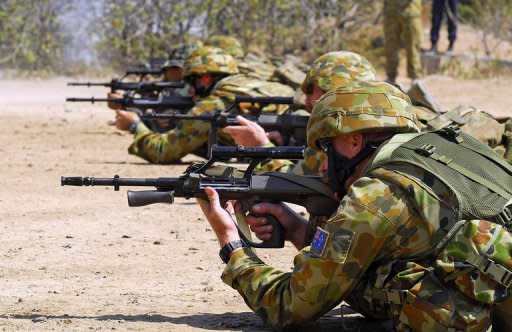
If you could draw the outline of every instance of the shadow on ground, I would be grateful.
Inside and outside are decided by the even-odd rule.
[[[166,323],[181,325],[208,330],[221,330],[244,331],[248,332],[257,331],[271,331],[271,329],[265,327],[260,319],[253,312],[243,312],[241,313],[223,313],[219,314],[209,313],[203,313],[188,315],[178,315],[175,317],[157,314],[149,314],[131,315],[117,314],[93,316],[81,315],[52,315],[32,314],[0,315],[0,319],[13,319],[30,320],[34,322],[44,322],[50,320],[60,320],[64,319],[73,320],[83,320],[114,321],[133,322]],[[324,331],[385,331],[388,326],[380,322],[368,320],[349,310],[337,308],[324,316],[312,325],[306,328],[297,329],[297,331],[315,332]]]

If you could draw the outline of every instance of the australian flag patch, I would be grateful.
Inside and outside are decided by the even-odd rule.
[[[325,250],[329,236],[328,232],[319,227],[317,227],[314,237],[311,244],[311,252],[316,255],[321,256],[322,256]]]

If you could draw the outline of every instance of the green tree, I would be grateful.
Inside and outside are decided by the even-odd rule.
[[[201,1],[191,1],[137,0],[110,0],[104,2],[102,10],[93,26],[93,32],[99,39],[97,46],[104,63],[120,67],[145,60],[149,57],[166,56],[173,47],[185,41],[197,16],[202,14],[201,8]]]
[[[34,2],[23,2],[12,0],[5,0],[0,3],[0,52],[0,65],[15,69],[42,70],[52,71],[57,70],[62,62],[62,48],[65,41],[65,34],[61,31],[58,15],[71,7],[66,1],[46,0],[41,0]]]
[[[463,0],[460,6],[460,15],[462,19],[478,29],[480,32],[480,38],[485,52],[487,56],[491,56],[504,40],[512,41],[512,0],[494,0],[490,1],[484,0]],[[491,36],[494,37],[494,41],[491,41]]]

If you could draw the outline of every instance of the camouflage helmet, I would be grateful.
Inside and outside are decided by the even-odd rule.
[[[384,133],[389,132],[393,133],[416,132],[420,131],[417,120],[415,116],[408,96],[397,88],[385,82],[373,81],[355,81],[349,85],[335,88],[330,90],[319,99],[314,107],[308,122],[307,131],[308,146],[314,149],[319,149],[318,140],[324,138],[356,133]]]
[[[356,53],[345,51],[328,52],[321,56],[314,61],[301,86],[302,91],[306,94],[312,93],[314,84],[316,84],[325,92],[335,87],[346,85],[355,79],[360,80],[376,80],[376,71],[368,60],[362,56]]]
[[[185,58],[194,50],[202,46],[202,41],[194,41],[186,44],[180,44],[173,48],[169,54],[169,59],[164,63],[163,68],[172,67],[183,67]]]
[[[241,42],[235,37],[218,35],[214,35],[207,38],[204,43],[205,46],[211,46],[220,48],[224,50],[234,57],[239,59],[244,57],[245,53],[244,49]]]
[[[210,73],[213,74],[226,74],[230,75],[239,73],[239,72],[236,60],[230,55],[221,49],[213,47],[203,46],[191,52],[185,60],[184,67],[184,78],[194,75],[202,75]]]

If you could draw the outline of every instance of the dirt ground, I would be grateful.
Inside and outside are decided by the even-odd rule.
[[[0,188],[0,325],[4,330],[50,330],[73,331],[96,330],[154,330],[179,331],[202,330],[231,331],[260,331],[265,329],[258,318],[250,311],[236,292],[223,284],[219,278],[223,265],[218,257],[218,245],[194,200],[177,199],[173,206],[155,205],[138,208],[128,208],[124,189],[118,192],[102,187],[60,187],[60,176],[87,176],[110,177],[116,174],[126,177],[178,176],[188,164],[168,166],[151,165],[126,153],[132,137],[106,124],[114,115],[102,105],[65,104],[65,96],[104,96],[104,88],[74,88],[65,86],[66,77],[51,80],[0,81],[0,145],[2,184]],[[476,105],[497,115],[510,115],[512,79],[464,81],[438,76],[425,78],[425,84],[443,108],[447,109],[461,103]],[[292,247],[277,250],[259,250],[264,261],[289,271],[295,251]],[[339,318],[340,310],[335,310],[309,330],[338,330],[344,326]],[[344,327],[371,326],[349,311]],[[186,162],[194,161],[195,157],[187,157]]]

